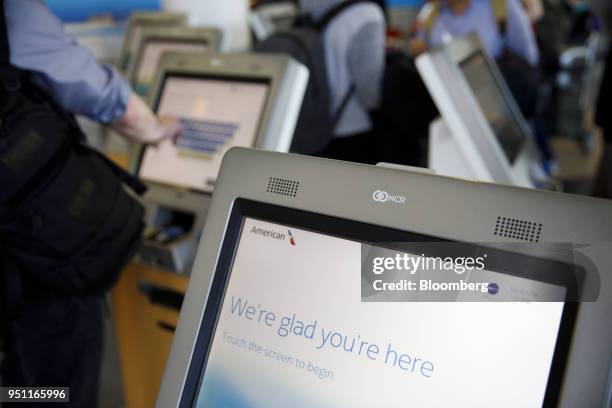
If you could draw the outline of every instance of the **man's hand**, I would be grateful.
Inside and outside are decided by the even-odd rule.
[[[157,145],[164,140],[169,139],[175,140],[180,134],[180,124],[174,117],[164,116],[158,119],[151,110],[142,100],[138,95],[132,94],[125,113],[121,118],[112,124],[112,127],[122,135],[130,140],[141,143]]]

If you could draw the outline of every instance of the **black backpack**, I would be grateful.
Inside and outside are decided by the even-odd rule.
[[[304,154],[314,154],[321,153],[328,145],[333,135],[333,131],[355,90],[355,85],[351,86],[336,112],[331,115],[329,84],[323,38],[324,30],[331,21],[345,10],[358,3],[372,2],[372,0],[348,0],[340,3],[327,12],[324,16],[315,21],[310,15],[299,16],[292,30],[276,32],[255,46],[255,52],[270,52],[288,54],[308,68],[310,73],[309,82],[304,97],[291,148],[292,152]]]
[[[9,50],[4,12],[4,2],[0,1],[0,267],[7,287],[16,287],[15,282],[27,281],[55,292],[75,294],[100,292],[110,288],[116,280],[121,269],[129,260],[137,248],[143,227],[143,208],[123,187],[127,183],[140,195],[146,189],[142,184],[97,152],[84,144],[84,136],[73,118],[56,105],[44,91],[29,81],[28,74],[10,65]]]

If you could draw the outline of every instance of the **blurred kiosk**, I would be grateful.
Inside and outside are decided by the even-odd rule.
[[[288,57],[275,55],[229,54],[225,55],[172,53],[165,53],[161,61],[158,75],[150,94],[150,104],[158,114],[175,116],[182,122],[183,130],[177,141],[167,141],[156,147],[144,147],[133,162],[138,175],[151,187],[144,198],[148,223],[139,257],[124,272],[113,294],[113,304],[127,407],[152,406],[160,384],[193,258],[208,210],[209,202],[223,155],[231,146],[254,146],[269,150],[288,151],[308,80],[308,70]]]
[[[213,26],[222,30],[223,34],[222,52],[233,52],[246,51],[249,47],[251,40],[248,27],[248,16],[249,0],[232,0],[228,1],[216,0],[161,0],[162,8],[169,11],[176,11],[188,14],[189,25],[206,26]]]
[[[429,167],[439,174],[532,188],[543,181],[538,149],[530,128],[515,102],[495,62],[482,46],[477,35],[473,34],[453,40],[449,43],[418,58],[415,64],[442,116],[431,124],[429,140]]]
[[[187,24],[186,14],[174,12],[134,12],[130,17],[128,21],[123,45],[119,59],[118,68],[129,77],[141,42],[141,37],[143,28],[148,27],[181,26]]]
[[[163,53],[172,51],[189,53],[204,52],[218,52],[221,41],[221,32],[213,28],[179,26],[181,27],[142,27],[140,35],[140,42],[131,73],[130,80],[135,91],[145,99],[155,79]]]
[[[186,17],[183,13],[167,12],[135,12],[130,15],[125,32],[123,43],[117,64],[118,68],[124,75],[127,79],[132,79],[135,60],[139,53],[143,31],[148,28],[155,27],[173,27],[184,26],[186,23]],[[134,152],[137,147],[135,143],[130,142],[119,136],[116,132],[109,128],[106,128],[106,136],[103,149],[110,158],[117,163],[126,168],[130,166],[130,157]]]
[[[612,305],[608,303],[612,281],[609,274],[587,275],[584,270],[608,271],[612,256],[607,246],[612,239],[612,206],[605,200],[483,183],[409,171],[247,149],[233,149],[225,156],[206,225],[206,239],[201,241],[157,403],[158,408],[191,407],[482,407],[601,406],[612,345]],[[432,250],[442,257],[460,254],[486,258],[483,268],[461,276],[469,282],[493,282],[492,290],[460,293],[440,299],[437,294],[375,292],[375,278],[397,283],[407,275],[387,265],[383,275],[375,275],[376,253],[386,255],[378,260],[391,261],[401,252],[419,258],[432,256]],[[600,303],[581,303],[576,319],[576,293],[598,282]],[[593,243],[562,258],[557,250],[543,251],[553,242]],[[433,278],[423,270],[419,279]]]
[[[205,218],[210,194],[213,189],[223,155],[232,146],[254,147],[284,152],[288,152],[309,75],[306,68],[288,57],[277,55],[234,54],[216,55],[174,53],[164,55],[160,65],[159,74],[150,99],[151,105],[159,115],[169,115],[179,118],[182,125],[182,133],[176,141],[167,141],[156,147],[144,147],[137,162],[137,173],[151,187],[145,198],[149,219],[149,229],[141,255],[142,261],[158,267],[182,273],[190,269],[193,255]]]

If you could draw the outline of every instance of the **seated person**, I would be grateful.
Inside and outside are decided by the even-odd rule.
[[[539,62],[539,53],[534,33],[526,12],[520,0],[506,0],[502,2],[495,0],[440,0],[435,2],[417,34],[416,38],[410,44],[411,55],[417,55],[429,49],[440,45],[454,37],[463,36],[471,32],[477,32],[483,44],[494,58],[500,58],[504,52],[504,41],[509,51],[520,57],[530,65],[535,67]],[[505,3],[506,10],[498,10],[500,3]],[[498,19],[503,19],[504,28],[500,27]]]
[[[385,63],[385,19],[382,9],[375,3],[364,2],[353,5],[336,16],[327,25],[323,34],[330,94],[331,116],[339,115],[335,127],[333,140],[322,155],[334,159],[367,163],[373,163],[377,161],[376,147],[377,143],[373,131],[373,125],[369,112],[377,108],[379,104]],[[303,12],[312,16],[316,21],[344,0],[299,0],[299,6]]]

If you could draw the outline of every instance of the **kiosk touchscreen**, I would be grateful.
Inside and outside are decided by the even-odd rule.
[[[612,208],[607,201],[469,181],[409,171],[247,149],[232,149],[225,157],[205,228],[207,236],[200,244],[156,407],[515,407],[566,406],[598,406],[604,392],[608,359],[612,345],[611,307],[609,303],[581,304],[576,320],[576,304],[567,301],[576,290],[571,278],[584,266],[538,252],[507,244],[555,242],[609,242],[612,238]],[[470,283],[479,276],[488,282],[486,289],[452,302],[376,301],[367,277],[373,273],[381,279],[396,265],[393,257],[369,264],[369,253],[400,244],[419,258],[428,255],[427,244],[455,243],[487,264],[481,275],[469,274]],[[611,265],[609,252],[584,249],[599,267]],[[529,225],[531,233],[509,234],[503,224]],[[609,292],[612,281],[602,275],[601,290]]]
[[[140,96],[146,97],[153,83],[163,53],[172,51],[192,53],[203,52],[218,52],[221,41],[221,33],[218,29],[198,27],[146,27],[141,29],[141,38],[139,50],[135,59],[130,79],[134,89]]]
[[[143,147],[136,163],[138,176],[149,184],[150,189],[145,199],[148,209],[150,230],[141,254],[144,260],[171,270],[186,272],[192,255],[204,221],[210,192],[212,192],[223,155],[232,146],[257,147],[270,150],[288,151],[308,80],[307,68],[288,57],[277,55],[231,54],[222,55],[206,54],[165,53],[162,58],[159,73],[149,100],[157,115],[169,115],[178,119],[183,127],[177,140],[167,140],[154,147]]]
[[[130,17],[128,21],[123,45],[118,64],[119,69],[129,77],[135,59],[139,49],[142,37],[142,30],[146,27],[157,27],[180,26],[186,24],[186,17],[183,13],[169,12],[135,12]]]
[[[430,131],[429,167],[441,174],[534,188],[542,182],[539,155],[530,128],[517,106],[493,59],[486,52],[475,33],[455,40],[418,58],[416,63],[420,74],[443,117],[432,124]]]

